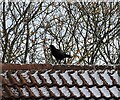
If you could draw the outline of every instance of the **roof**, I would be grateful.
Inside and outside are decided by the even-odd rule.
[[[15,64],[0,64],[0,66],[2,69],[2,74],[0,75],[0,79],[2,83],[2,92],[0,92],[1,95],[3,100],[12,99],[12,100],[16,99],[27,100],[41,100],[46,99],[55,100],[53,99],[62,100],[67,100],[65,99],[73,100],[77,100],[75,99],[82,100],[94,100],[98,99],[103,100],[109,99],[110,100],[120,99],[120,65],[112,66],[105,66],[89,65],[84,66],[74,65],[60,65],[40,64],[27,64],[23,65]]]

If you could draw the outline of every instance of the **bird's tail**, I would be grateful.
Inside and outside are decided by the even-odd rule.
[[[66,53],[66,57],[71,58],[72,58],[72,56],[67,54]]]

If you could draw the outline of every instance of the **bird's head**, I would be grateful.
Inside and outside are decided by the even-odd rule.
[[[50,45],[50,49],[55,49],[54,45]]]

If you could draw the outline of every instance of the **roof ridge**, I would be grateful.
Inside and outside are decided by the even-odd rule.
[[[115,69],[116,70],[120,70],[120,64],[118,65],[59,65],[45,64],[11,64],[5,63],[7,64],[3,63],[0,63],[0,69],[5,70],[47,70],[45,69],[50,70],[48,69],[55,70],[64,70],[62,71],[69,70],[107,70],[105,69],[110,70]]]

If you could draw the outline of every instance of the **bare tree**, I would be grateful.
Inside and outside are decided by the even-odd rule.
[[[72,59],[66,59],[65,62],[71,64],[120,64],[120,34],[119,36],[120,28],[120,2],[111,2],[107,3],[103,2],[72,2],[74,3],[66,2],[46,2],[32,3],[34,2],[26,3],[21,2],[17,3],[11,2],[8,3],[1,3],[0,6],[2,8],[1,13],[0,21],[1,25],[0,25],[2,54],[2,62],[13,63],[54,63],[55,59],[50,55],[49,45],[52,44],[70,54],[73,56]]]

